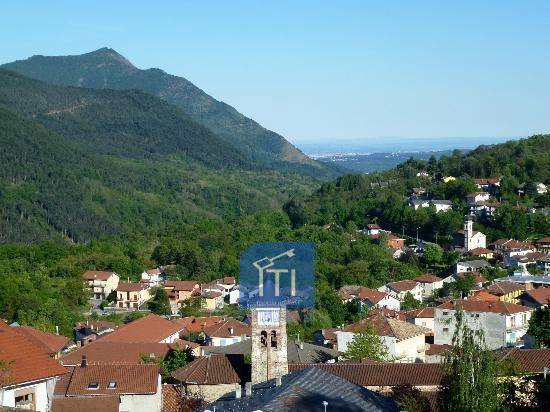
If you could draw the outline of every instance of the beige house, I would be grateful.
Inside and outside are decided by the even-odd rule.
[[[116,306],[117,308],[134,309],[134,310],[138,309],[146,302],[151,298],[150,291],[148,284],[140,283],[130,283],[120,283],[117,288],[117,299]]]
[[[222,309],[224,305],[224,301],[223,292],[220,290],[209,290],[201,292],[201,307],[204,309],[213,311],[215,310]]]
[[[177,313],[180,307],[182,302],[187,300],[193,296],[198,296],[200,293],[200,285],[198,282],[191,280],[184,281],[174,280],[169,280],[165,282],[164,287],[168,295],[169,300],[172,311],[172,313]]]
[[[85,272],[83,275],[83,279],[90,292],[91,299],[98,300],[104,300],[112,291],[116,290],[119,283],[119,276],[115,272],[101,271],[94,271],[90,270]]]
[[[335,332],[337,339],[337,350],[344,352],[347,350],[348,346],[353,340],[356,334],[360,333],[370,326],[380,337],[391,359],[397,362],[411,363],[412,362],[423,362],[425,357],[425,352],[427,348],[425,341],[425,335],[432,331],[425,327],[419,326],[393,318],[388,318],[384,316],[374,316],[355,323]]]

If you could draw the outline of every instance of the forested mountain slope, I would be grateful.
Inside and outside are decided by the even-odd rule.
[[[0,69],[0,160],[4,166],[0,172],[0,242],[37,242],[48,239],[64,239],[70,241],[86,241],[106,234],[141,233],[182,222],[192,222],[198,218],[227,219],[252,212],[278,207],[292,194],[309,190],[312,180],[299,175],[258,168],[255,164],[204,127],[191,120],[178,109],[158,99],[138,91],[93,90],[49,85]]]
[[[196,121],[207,127],[231,145],[258,163],[271,168],[295,171],[317,177],[328,178],[334,177],[342,173],[332,166],[315,161],[306,156],[278,134],[264,128],[254,121],[238,112],[232,107],[213,98],[184,78],[168,74],[159,69],[141,70],[132,65],[129,61],[112,49],[103,48],[93,52],[75,56],[34,56],[28,59],[5,64],[4,68],[18,72],[26,76],[54,84],[86,87],[98,89],[138,89],[164,100],[178,107]]]

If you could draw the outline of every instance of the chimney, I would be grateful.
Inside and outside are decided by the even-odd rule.
[[[303,350],[304,348],[303,342],[299,342],[299,346],[300,350]]]
[[[235,397],[236,399],[240,399],[242,395],[242,388],[239,386],[235,391]]]
[[[82,355],[81,363],[81,367],[83,368],[87,367],[87,359],[86,355]]]
[[[233,327],[230,327],[229,330],[229,331],[232,336],[234,331]]]
[[[59,335],[59,326],[56,325],[55,329],[56,327],[56,335]]]
[[[245,395],[246,397],[250,397],[252,394],[252,382],[246,382],[245,385]]]
[[[282,382],[282,378],[281,376],[277,376],[275,380],[275,384],[277,387],[281,386]]]
[[[149,359],[152,361],[154,361],[156,357],[155,354],[156,353],[150,353],[149,355]]]

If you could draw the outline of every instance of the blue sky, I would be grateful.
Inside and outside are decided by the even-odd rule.
[[[249,1],[192,2],[174,1],[100,1],[86,2],[64,1],[17,1],[5,0],[0,15],[0,63],[39,54],[50,55],[79,54],[106,46],[114,48],[140,68],[159,67],[170,73],[186,77],[207,92],[295,142],[314,140],[334,141],[363,138],[390,137],[522,136],[550,131],[550,2],[546,1],[417,1],[371,2]]]

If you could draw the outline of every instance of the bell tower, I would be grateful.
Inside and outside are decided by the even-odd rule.
[[[471,240],[473,233],[473,222],[470,216],[466,216],[466,218],[464,224],[464,248],[468,251],[472,249],[471,244]]]
[[[252,384],[263,382],[284,375],[288,373],[287,349],[286,316],[286,307],[280,307],[264,308],[252,308],[252,331],[251,376]]]

